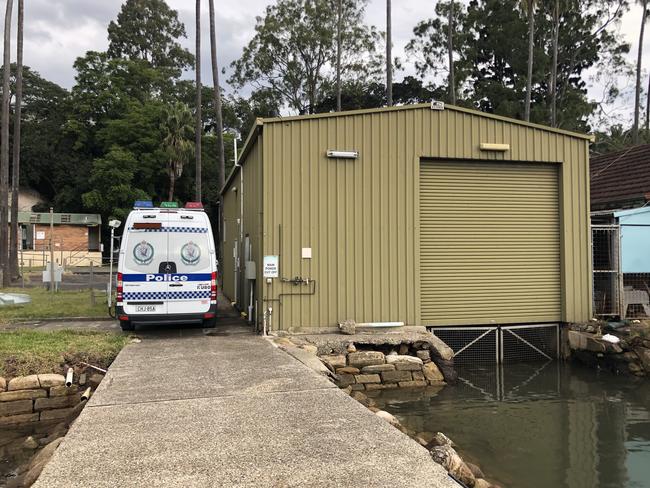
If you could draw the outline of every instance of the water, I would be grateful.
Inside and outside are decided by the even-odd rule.
[[[460,384],[440,390],[412,391],[383,391],[375,397],[379,407],[393,413],[406,426],[418,432],[444,432],[459,446],[458,450],[464,458],[479,465],[489,479],[513,488],[650,488],[650,381],[617,376],[574,365],[550,362],[545,364],[508,365],[502,368],[492,365],[460,370]]]

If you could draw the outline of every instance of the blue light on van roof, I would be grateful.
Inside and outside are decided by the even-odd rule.
[[[134,203],[134,209],[143,208],[153,208],[154,206],[152,201],[139,200]]]

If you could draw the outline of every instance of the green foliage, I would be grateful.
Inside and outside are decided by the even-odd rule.
[[[178,39],[187,37],[184,25],[179,21],[177,12],[169,7],[164,0],[128,0],[123,4],[116,21],[111,21],[108,27],[108,34],[109,42],[108,55],[112,58],[125,58],[131,60],[141,60],[145,61],[154,68],[166,71],[173,77],[179,77],[183,69],[190,68],[194,63],[194,56],[187,50],[180,46]]]
[[[229,81],[237,88],[249,84],[256,90],[263,90],[264,96],[273,95],[275,106],[287,105],[291,109],[301,114],[315,112],[319,98],[333,81],[336,52],[336,3],[332,0],[279,0],[276,4],[267,6],[264,17],[258,17],[254,37],[245,48],[240,59],[232,63],[235,72]],[[342,79],[364,79],[377,72],[381,63],[375,52],[375,46],[380,37],[374,28],[369,28],[363,24],[363,13],[367,0],[343,0],[342,43]]]
[[[163,133],[163,144],[167,155],[168,161],[167,169],[169,176],[170,184],[168,201],[173,201],[175,180],[182,176],[184,166],[194,153],[194,144],[193,140],[194,128],[194,121],[192,113],[187,105],[178,102],[174,104],[166,107],[161,125]]]

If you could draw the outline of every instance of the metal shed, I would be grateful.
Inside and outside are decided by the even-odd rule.
[[[223,272],[224,292],[261,326],[265,314],[271,329],[312,331],[332,329],[348,318],[360,323],[402,322],[407,325],[444,326],[530,324],[584,321],[591,317],[591,274],[590,267],[588,145],[590,137],[457,107],[421,105],[258,120],[245,143],[241,158],[224,186]]]

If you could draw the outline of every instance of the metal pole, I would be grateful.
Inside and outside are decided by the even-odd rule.
[[[107,301],[109,310],[111,305],[112,291],[112,278],[113,280],[112,271],[113,263],[114,241],[114,231],[115,231],[114,227],[111,227],[110,240],[110,245],[109,268],[109,281],[108,286]]]
[[[52,294],[54,294],[54,283],[55,279],[54,264],[54,260],[53,237],[54,228],[53,219],[53,207],[50,207],[50,269],[50,286]]]

